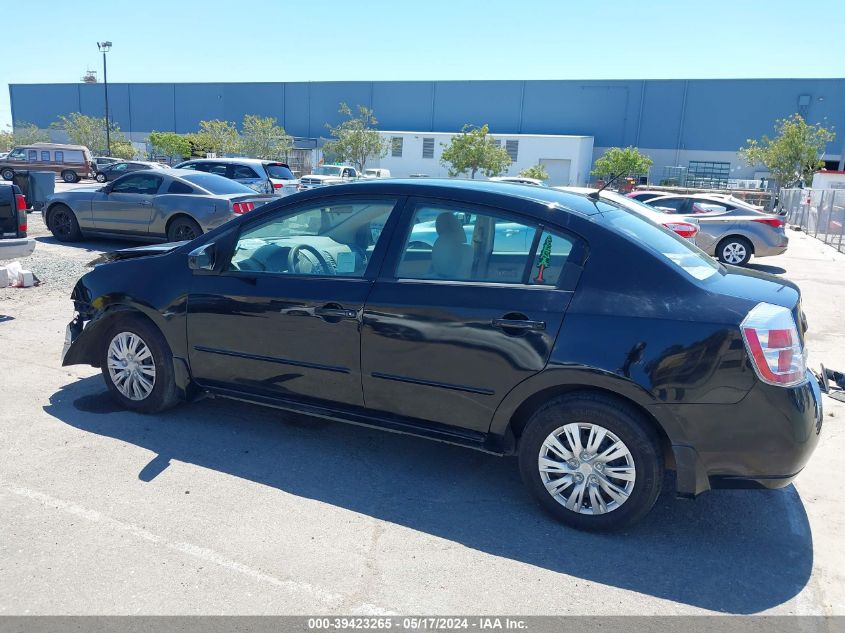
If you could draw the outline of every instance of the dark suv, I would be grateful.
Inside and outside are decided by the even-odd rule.
[[[125,407],[142,412],[159,412],[203,392],[352,423],[408,433],[518,458],[525,483],[545,508],[569,525],[585,529],[607,529],[631,524],[649,511],[658,496],[667,466],[677,470],[677,492],[692,497],[712,487],[782,487],[804,467],[818,441],[822,418],[819,384],[805,368],[804,328],[797,286],[763,273],[724,267],[678,236],[610,202],[540,187],[465,181],[382,180],[322,188],[264,206],[189,243],[118,251],[81,279],[72,293],[76,314],[68,328],[64,365],[83,363],[101,367],[108,389]]]

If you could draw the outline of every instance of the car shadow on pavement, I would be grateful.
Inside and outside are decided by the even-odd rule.
[[[39,236],[34,238],[38,242],[89,251],[93,253],[108,252],[115,250],[137,246],[142,246],[149,244],[141,241],[105,239],[95,239],[89,238],[76,242],[62,242],[52,236]]]
[[[608,534],[590,534],[567,529],[546,515],[528,496],[520,481],[516,461],[426,440],[312,418],[226,400],[207,400],[183,406],[154,417],[119,410],[97,375],[67,385],[54,394],[44,411],[67,425],[151,450],[157,456],[140,471],[128,465],[125,476],[152,482],[173,460],[189,463],[421,531],[499,557],[512,559],[548,570],[705,609],[738,614],[754,613],[780,605],[797,595],[808,582],[813,564],[812,535],[801,499],[793,487],[775,491],[717,491],[693,501],[675,499],[670,476],[652,513],[631,530]],[[549,596],[549,600],[565,600],[565,596]]]
[[[750,263],[746,265],[750,269],[772,274],[778,274],[776,275],[784,274],[787,272],[784,268],[777,266],[765,264],[754,263]]]

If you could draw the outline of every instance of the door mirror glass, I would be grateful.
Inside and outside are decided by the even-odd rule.
[[[188,265],[191,270],[206,270],[213,271],[215,262],[215,243],[210,243],[199,247],[190,252],[188,256]]]

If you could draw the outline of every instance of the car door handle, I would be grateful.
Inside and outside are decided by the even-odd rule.
[[[545,330],[546,324],[544,321],[537,321],[525,319],[515,319],[499,318],[491,320],[493,327],[505,330],[511,329],[528,330],[534,330],[536,331]]]
[[[314,315],[321,317],[348,319],[357,319],[358,314],[357,310],[346,309],[336,304],[327,304],[329,305],[314,309]]]
[[[152,205],[152,201],[148,201],[144,200],[146,201],[140,201],[138,204],[142,206],[150,206]]]

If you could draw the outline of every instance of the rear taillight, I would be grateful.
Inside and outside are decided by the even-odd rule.
[[[664,227],[675,232],[680,236],[687,239],[695,237],[699,231],[699,227],[693,224],[682,222],[669,222],[663,224]]]
[[[254,210],[255,206],[254,202],[237,202],[233,204],[232,209],[235,214],[243,214]]]
[[[751,221],[762,223],[771,226],[775,228],[780,228],[784,226],[784,221],[778,218],[756,218]]]
[[[281,183],[273,183],[273,188],[276,189],[281,189],[285,186]]]
[[[17,210],[26,210],[26,205],[25,196],[21,194],[15,194],[16,202],[16,206]]]
[[[806,360],[802,344],[791,312],[783,307],[766,303],[760,303],[749,312],[740,326],[747,350],[756,374],[765,383],[787,387],[799,385],[806,380]]]

